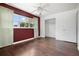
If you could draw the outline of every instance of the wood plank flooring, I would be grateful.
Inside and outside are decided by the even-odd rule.
[[[27,42],[25,42],[13,45],[2,48],[0,48],[0,56],[78,56],[79,54],[78,50],[77,49],[77,44],[73,43],[66,42],[62,41],[55,40],[54,38],[40,38]]]

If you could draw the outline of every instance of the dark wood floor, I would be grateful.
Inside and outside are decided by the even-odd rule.
[[[0,55],[3,56],[78,56],[79,54],[78,50],[77,49],[77,45],[74,43],[70,43],[56,40],[53,38],[40,38],[33,40],[34,41],[20,43],[15,45],[10,46],[2,48],[0,48]]]

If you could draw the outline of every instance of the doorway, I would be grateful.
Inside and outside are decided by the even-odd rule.
[[[56,34],[55,36],[56,32],[56,18],[51,18],[53,19],[49,19],[45,20],[45,37],[50,37],[55,38]]]

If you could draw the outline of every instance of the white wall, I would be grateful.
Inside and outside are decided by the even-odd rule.
[[[45,22],[44,18],[41,17],[40,20],[40,24],[41,22],[40,27],[40,37],[45,37]]]
[[[77,7],[78,7],[78,51],[79,49],[79,3]]]
[[[45,22],[45,37],[48,37],[49,35],[49,24],[46,20]]]
[[[37,38],[38,36],[38,18],[34,17],[34,38]]]
[[[46,20],[51,18],[56,18],[56,38],[57,38],[57,40],[62,40],[62,41],[76,42],[76,10],[75,9],[70,11],[61,12],[62,13],[53,14],[45,17],[45,18],[43,18],[43,20]],[[45,23],[40,24],[42,25],[41,31],[43,36],[45,36],[44,32],[45,33],[44,29],[45,30],[44,28],[45,28],[45,25],[44,25]],[[44,21],[43,21],[44,22]],[[43,29],[42,28],[43,28]],[[42,31],[43,30],[43,31]]]
[[[67,41],[72,42],[76,42],[76,11],[72,10],[74,11],[70,11],[59,14],[56,16],[56,38],[59,40]]]
[[[10,45],[13,43],[13,32],[12,19],[13,11],[6,8],[0,6],[0,47],[2,47]]]

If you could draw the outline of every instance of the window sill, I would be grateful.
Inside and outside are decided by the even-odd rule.
[[[29,28],[23,27],[12,27],[15,28],[26,29],[35,29],[33,28],[27,27]]]

